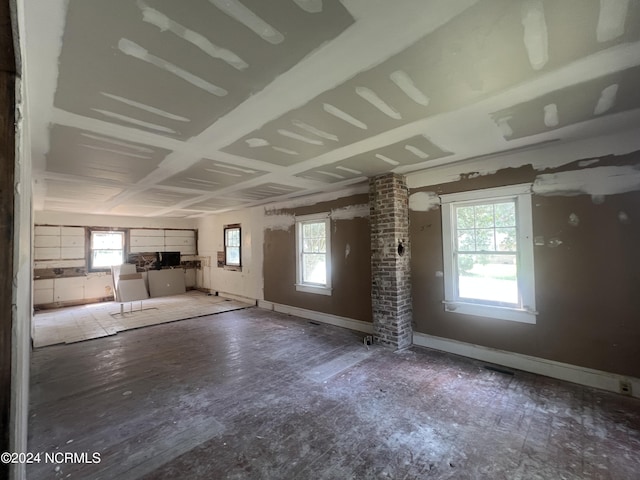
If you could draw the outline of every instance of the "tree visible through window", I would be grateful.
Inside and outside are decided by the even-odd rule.
[[[516,306],[518,302],[517,267],[517,246],[515,201],[478,204],[477,205],[455,206],[457,250],[458,290],[460,298],[478,299],[501,304]]]
[[[91,236],[90,257],[91,269],[105,269],[115,265],[121,265],[124,261],[124,231],[92,231]]]
[[[445,309],[452,312],[531,323],[535,323],[535,298],[530,185],[517,185],[441,196],[442,210],[445,298]]]
[[[331,295],[331,277],[330,240],[330,220],[327,214],[323,214],[298,217],[296,222],[297,244],[297,279],[296,290],[301,291]]]
[[[238,226],[229,226],[224,229],[225,251],[225,265],[241,267],[241,228]]]

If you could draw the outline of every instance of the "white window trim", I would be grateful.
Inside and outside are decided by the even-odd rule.
[[[521,184],[517,185],[441,195],[444,268],[445,292],[445,311],[477,316],[486,317],[532,324],[536,324],[535,293],[535,281],[533,251],[531,184]],[[455,239],[452,235],[454,224],[452,203],[462,203],[466,202],[475,203],[482,200],[491,201],[500,199],[516,199],[517,232],[518,244],[518,290],[521,295],[520,302],[521,308],[513,308],[460,301],[457,297],[455,264],[453,256]]]
[[[95,266],[93,261],[94,251],[104,249],[93,248],[93,238],[94,234],[120,234],[122,237],[122,249],[108,249],[114,251],[121,250],[121,263],[125,263],[127,252],[127,232],[125,229],[113,230],[107,230],[96,228],[95,229],[89,228],[89,246],[88,250],[89,254],[88,265],[88,269],[90,272],[109,271],[112,266]]]
[[[295,217],[296,233],[296,283],[295,285],[296,291],[332,296],[331,277],[331,225],[329,213],[316,214],[297,216]],[[302,275],[302,224],[310,222],[317,222],[321,220],[325,222],[326,242],[326,275],[327,283],[324,285],[303,282]]]

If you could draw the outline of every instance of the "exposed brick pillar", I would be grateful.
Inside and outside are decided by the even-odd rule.
[[[371,236],[372,304],[374,331],[375,342],[401,349],[412,345],[412,307],[410,277],[408,190],[404,176],[391,173],[370,179],[369,190]]]

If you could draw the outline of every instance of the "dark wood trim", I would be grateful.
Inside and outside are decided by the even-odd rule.
[[[13,281],[14,223],[14,200],[15,140],[15,60],[9,2],[1,0],[0,5],[0,253],[0,334],[0,452],[9,450],[10,427],[12,354],[12,307]],[[9,469],[7,464],[0,463],[0,478],[9,478]]]

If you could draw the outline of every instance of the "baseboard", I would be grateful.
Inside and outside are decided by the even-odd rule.
[[[640,379],[554,361],[490,348],[429,335],[417,332],[413,332],[413,344],[504,366],[566,381],[613,392],[620,393],[620,381],[628,382],[631,386],[631,395],[640,399]]]
[[[369,334],[373,334],[373,326],[371,323],[334,315],[286,305],[279,304],[262,300],[258,300],[258,307],[265,309],[296,316],[303,318],[354,330]]]
[[[247,303],[258,306],[258,300],[249,297],[223,292],[217,292],[218,296],[242,302]]]

